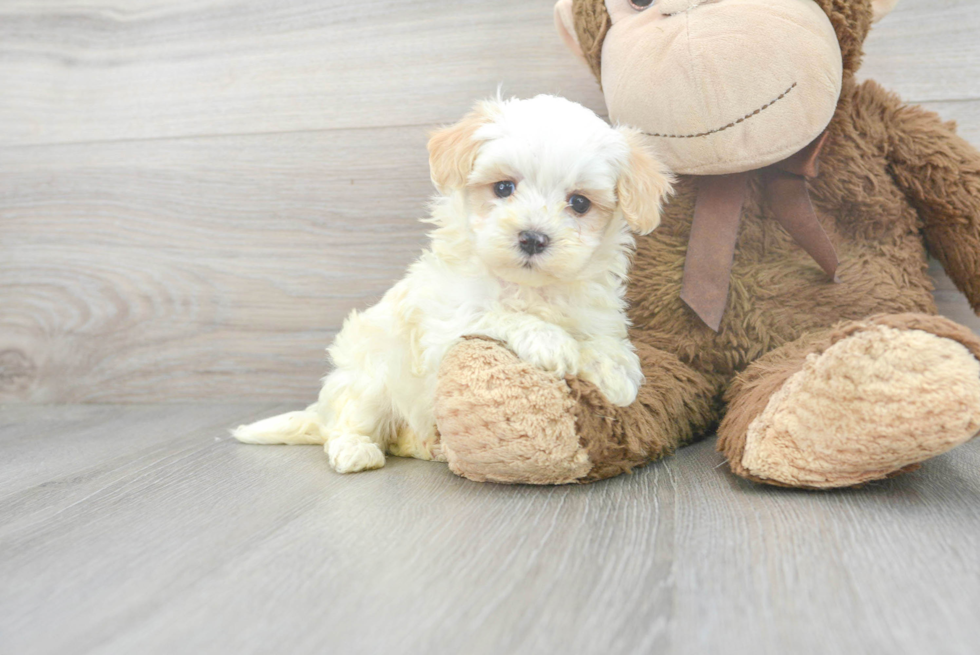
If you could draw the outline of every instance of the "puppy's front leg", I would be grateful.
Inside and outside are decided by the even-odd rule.
[[[504,342],[523,360],[543,370],[555,373],[559,377],[577,374],[579,369],[580,349],[579,343],[567,332],[558,326],[544,321],[531,315],[501,311],[493,311],[484,316],[479,328],[472,334],[479,334]]]
[[[580,377],[596,385],[611,403],[618,406],[629,406],[636,398],[638,391],[644,380],[639,359],[628,339],[606,338],[597,338],[582,343]]]

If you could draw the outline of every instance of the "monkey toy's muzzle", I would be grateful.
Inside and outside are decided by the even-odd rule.
[[[813,0],[663,0],[644,11],[636,11],[627,0],[606,0],[613,21],[602,48],[601,73],[606,102],[613,121],[634,126],[652,136],[668,166],[681,174],[716,175],[757,169],[785,159],[810,143],[830,124],[841,90],[843,71],[841,52],[835,32],[824,11]],[[667,13],[672,5],[685,5],[676,13]]]

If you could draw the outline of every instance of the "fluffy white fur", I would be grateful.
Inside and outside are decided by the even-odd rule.
[[[442,460],[436,432],[434,405],[437,375],[444,353],[465,335],[482,335],[505,342],[521,359],[559,376],[576,375],[595,383],[614,404],[631,404],[643,379],[637,356],[628,339],[624,295],[634,232],[647,233],[659,223],[660,202],[669,191],[669,177],[629,129],[614,129],[584,107],[555,96],[539,96],[529,100],[485,101],[459,123],[434,134],[429,144],[432,179],[440,193],[433,205],[431,245],[375,307],[352,312],[328,352],[335,368],[324,380],[318,401],[304,411],[288,413],[237,428],[235,437],[246,443],[323,443],[333,469],[347,473],[384,466],[385,453]],[[528,255],[519,247],[519,234],[529,229],[548,235],[550,243],[542,253]],[[591,200],[590,210],[580,216],[569,204],[576,193]],[[497,197],[495,183],[513,181],[515,191],[508,197]]]

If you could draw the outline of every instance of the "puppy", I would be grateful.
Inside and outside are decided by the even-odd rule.
[[[588,109],[559,97],[541,95],[529,100],[483,101],[458,124],[434,133],[429,143],[431,178],[439,193],[433,204],[431,245],[375,307],[351,313],[328,352],[335,368],[324,380],[318,401],[304,411],[288,413],[237,428],[233,436],[246,443],[324,444],[331,466],[341,474],[383,467],[386,453],[444,461],[437,439],[434,407],[438,369],[445,353],[465,335],[479,335],[502,341],[524,361],[559,376],[576,375],[595,384],[614,405],[630,405],[643,381],[639,360],[627,336],[625,283],[634,242],[631,232],[646,234],[659,224],[661,203],[670,190],[671,180],[661,163],[646,150],[637,131],[609,126]]]

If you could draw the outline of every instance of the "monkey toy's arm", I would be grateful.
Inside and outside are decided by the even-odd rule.
[[[974,311],[980,313],[980,152],[955,134],[955,124],[942,122],[938,116],[919,107],[903,105],[892,95],[893,101],[884,112],[888,134],[889,159],[893,177],[921,216],[928,251],[938,259],[959,290],[965,294]]]

